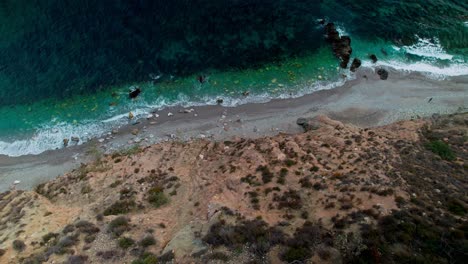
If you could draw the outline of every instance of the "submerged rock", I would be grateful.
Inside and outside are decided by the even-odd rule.
[[[68,138],[64,138],[66,139],[63,139],[63,143],[64,147],[67,147],[69,143],[69,139]]]
[[[371,59],[372,63],[376,63],[378,60],[377,56],[374,54],[372,54],[368,57]]]
[[[71,137],[71,141],[77,143],[80,141],[79,137]]]
[[[379,69],[377,72],[377,73],[380,77],[381,80],[385,80],[387,79],[389,74],[387,70],[383,69]]]
[[[216,99],[218,100],[216,101],[218,105],[221,105],[224,101],[221,97],[220,99]]]
[[[355,72],[361,65],[362,64],[360,59],[356,58],[355,58],[352,63],[350,69],[353,72]]]

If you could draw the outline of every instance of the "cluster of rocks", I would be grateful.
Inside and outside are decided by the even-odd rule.
[[[331,43],[334,54],[341,60],[340,67],[347,68],[349,63],[352,52],[351,43],[351,38],[348,36],[340,36],[339,32],[338,32],[334,23],[328,23],[325,27],[327,37],[327,41]]]
[[[63,139],[63,143],[64,147],[67,147],[69,145],[70,141],[76,144],[78,144],[80,140],[80,138],[78,137],[73,137],[73,136],[69,139],[70,138],[65,138]]]
[[[346,69],[350,61],[352,52],[351,42],[351,38],[348,36],[341,36],[336,28],[335,24],[330,22],[330,23],[325,24],[325,20],[320,20],[319,24],[326,25],[324,26],[327,41],[331,44],[333,52],[336,57],[340,59],[340,68]],[[351,72],[355,72],[362,64],[361,60],[358,58],[354,58],[351,64],[350,69]],[[388,72],[384,69],[380,69],[376,72],[379,75],[381,80],[386,80],[388,77]],[[375,54],[371,54],[369,57],[374,64],[379,60]]]

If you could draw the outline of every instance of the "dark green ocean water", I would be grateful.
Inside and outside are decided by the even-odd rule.
[[[226,105],[234,106],[245,102],[261,102],[276,98],[298,96],[318,90],[332,88],[343,82],[342,75],[353,76],[348,70],[337,69],[338,63],[324,39],[324,33],[317,20],[323,18],[336,23],[341,33],[352,36],[353,56],[361,58],[365,67],[373,67],[367,57],[372,53],[379,57],[379,65],[406,71],[418,71],[434,78],[468,74],[468,2],[448,0],[371,1],[333,0],[312,1],[300,0],[184,0],[162,1],[138,0],[133,1],[113,0],[92,1],[88,0],[2,0],[0,4],[0,154],[15,155],[34,154],[61,146],[63,137],[78,136],[84,139],[101,135],[113,127],[125,124],[128,111],[143,115],[150,109],[176,105],[194,105],[215,104],[217,98],[223,97]],[[137,100],[129,100],[126,93],[131,86],[139,86],[144,91]],[[207,76],[207,81],[201,85],[196,79],[201,75]],[[245,90],[251,93],[246,99],[242,94]]]

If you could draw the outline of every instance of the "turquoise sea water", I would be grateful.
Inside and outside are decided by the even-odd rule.
[[[468,20],[467,5],[447,1],[425,4],[412,1],[398,5],[385,1],[377,8],[371,9],[363,3],[358,4],[353,1],[322,1],[310,5],[308,1],[278,1],[274,3],[267,1],[238,1],[238,13],[229,13],[211,1],[201,1],[194,12],[187,7],[194,4],[176,0],[180,8],[164,11],[184,22],[179,25],[170,19],[155,21],[141,14],[154,6],[141,1],[148,8],[121,6],[106,9],[84,1],[77,4],[69,20],[78,22],[85,18],[88,28],[78,30],[80,37],[67,31],[74,27],[68,20],[54,21],[55,16],[41,18],[42,24],[34,28],[27,19],[10,22],[10,26],[22,26],[23,31],[12,33],[11,28],[1,27],[0,56],[0,154],[15,156],[40,153],[46,150],[62,147],[62,139],[77,135],[84,141],[108,132],[114,127],[127,124],[129,111],[142,118],[152,109],[176,105],[189,106],[215,104],[218,98],[223,98],[226,107],[251,102],[263,102],[276,98],[295,97],[322,89],[331,89],[354,77],[349,70],[337,68],[338,62],[323,37],[323,30],[317,22],[318,18],[325,17],[337,22],[340,33],[352,37],[353,57],[362,58],[364,67],[390,67],[403,71],[419,71],[431,78],[445,78],[451,76],[468,75]],[[155,31],[147,28],[160,22],[167,27],[192,29],[183,33],[173,32],[158,24],[157,30],[170,35],[173,41],[156,40],[139,31]],[[95,18],[103,12],[118,12],[124,28],[109,28],[108,22]],[[49,5],[40,4],[26,8],[33,18],[37,12],[51,9],[56,1]],[[432,11],[437,17],[439,10],[452,13],[451,21],[435,21],[429,16]],[[0,6],[4,16],[12,19],[11,12],[20,12],[17,5]],[[133,86],[139,86],[143,92],[135,101],[128,98],[128,90]],[[370,54],[376,54],[379,60],[374,66],[368,58]],[[207,13],[218,15],[209,19],[193,12]],[[152,45],[152,40],[159,49],[137,50]],[[93,46],[108,42],[107,51],[100,46],[93,50]],[[188,53],[186,43],[198,43]],[[56,11],[73,7],[56,4]],[[44,36],[37,36],[48,27],[53,29]],[[201,31],[192,25],[205,21]],[[390,25],[379,33],[375,31],[383,24]],[[120,38],[142,38],[133,43]],[[203,84],[197,80],[200,75],[207,76]],[[274,5],[277,10],[271,11],[269,4]],[[428,30],[438,24],[440,29]],[[86,62],[75,62],[86,57]],[[200,35],[207,39],[196,40]],[[127,49],[135,43],[135,49]],[[185,40],[179,41],[181,33]],[[106,34],[97,34],[106,29]],[[249,96],[242,95],[248,90]]]

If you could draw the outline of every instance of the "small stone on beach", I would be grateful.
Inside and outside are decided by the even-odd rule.
[[[174,114],[170,112],[166,115],[169,117],[174,115]]]

